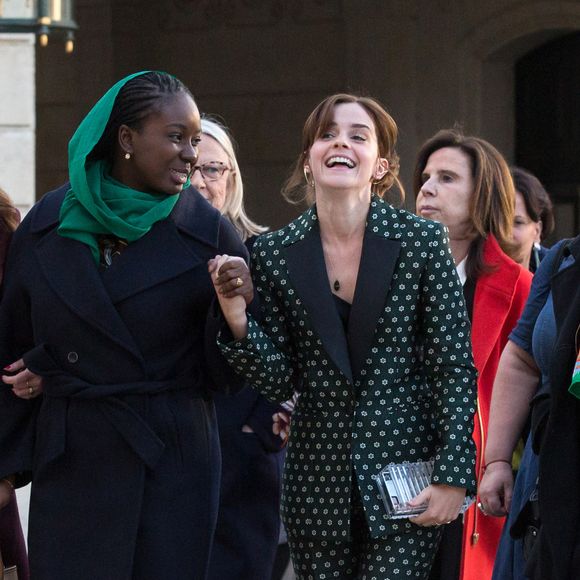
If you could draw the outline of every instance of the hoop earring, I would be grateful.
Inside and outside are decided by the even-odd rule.
[[[131,158],[131,154],[128,152],[126,152],[124,156],[124,157],[126,160],[130,160]]]
[[[311,175],[309,171],[307,171],[306,167],[303,167],[303,171],[306,183],[307,183],[307,185],[313,188],[315,188],[315,183],[313,178],[311,183],[309,180],[309,175]]]

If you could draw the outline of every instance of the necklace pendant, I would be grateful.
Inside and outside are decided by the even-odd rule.
[[[333,287],[336,292],[338,292],[340,289],[340,283],[338,279],[336,279],[333,284]]]

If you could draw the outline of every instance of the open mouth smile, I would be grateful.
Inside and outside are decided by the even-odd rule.
[[[355,162],[349,158],[344,156],[332,156],[326,161],[325,165],[330,168],[338,166],[344,166],[351,169],[356,166]]]
[[[191,172],[186,169],[177,170],[172,168],[171,171],[170,169],[172,175],[176,180],[179,183],[185,184]]]

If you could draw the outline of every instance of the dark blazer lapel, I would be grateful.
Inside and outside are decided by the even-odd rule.
[[[367,228],[364,238],[361,258],[354,297],[349,320],[348,335],[348,342],[350,350],[350,360],[355,377],[362,369],[372,344],[378,320],[385,308],[386,297],[390,289],[391,281],[400,251],[400,242],[373,233]]]
[[[84,320],[99,330],[113,341],[132,353],[141,361],[141,354],[128,330],[115,309],[101,279],[89,247],[77,241],[58,235],[56,229],[52,229],[40,240],[35,249],[39,266],[51,287],[69,307]]]
[[[113,302],[116,303],[142,291],[176,277],[188,270],[202,265],[205,261],[195,250],[201,244],[218,251],[221,215],[194,188],[189,188],[182,192],[170,217],[154,224],[150,232],[139,240],[129,245],[113,262],[112,266],[103,273],[103,280]],[[148,263],[154,259],[153,265]]]
[[[194,251],[180,236],[173,220],[164,220],[155,224],[149,233],[139,240],[128,245],[114,261],[111,267],[102,272],[103,282],[113,303],[117,303],[158,284],[174,278],[186,271],[202,264],[203,260]]]
[[[303,303],[315,329],[321,339],[325,349],[332,360],[346,377],[352,383],[352,374],[346,337],[343,326],[334,303],[327,276],[318,224],[313,214],[313,220],[309,230],[297,241],[286,247],[284,251],[288,268],[290,279]]]

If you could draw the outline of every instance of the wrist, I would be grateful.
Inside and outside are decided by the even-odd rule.
[[[227,321],[234,339],[239,340],[246,337],[248,329],[248,321],[247,317],[245,313],[241,316],[237,316],[233,319]]]
[[[496,464],[507,464],[510,468],[511,471],[512,464],[511,460],[499,458],[498,459],[494,459],[486,462],[483,467],[484,472],[485,471],[487,470],[489,466]]]

